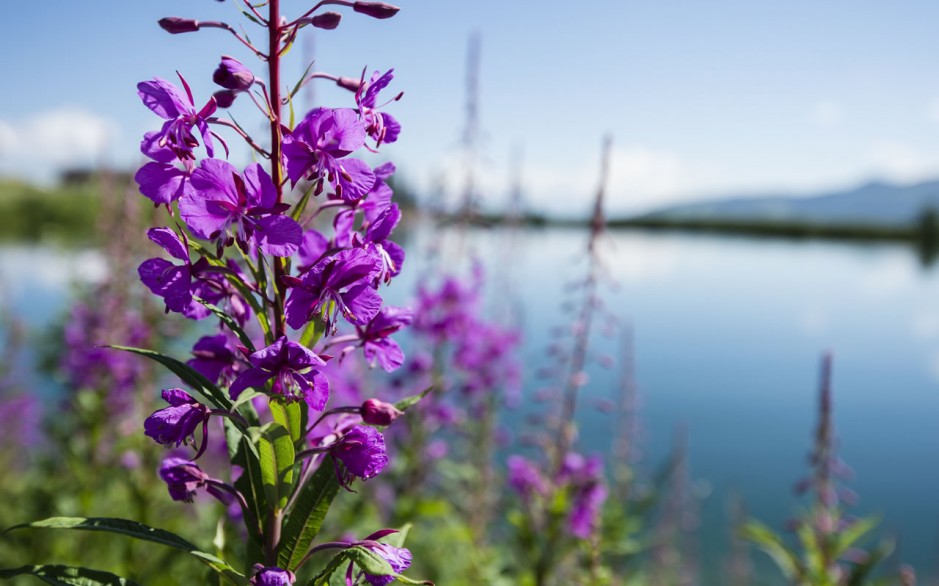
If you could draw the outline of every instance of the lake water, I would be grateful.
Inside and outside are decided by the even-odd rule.
[[[807,458],[815,425],[819,362],[823,351],[833,352],[835,423],[841,454],[857,474],[849,485],[861,495],[855,514],[882,514],[885,529],[900,538],[900,555],[923,575],[932,573],[939,544],[939,272],[923,267],[912,249],[898,245],[857,245],[628,232],[607,234],[603,255],[617,288],[602,294],[609,308],[633,327],[636,377],[642,401],[644,467],[650,471],[665,458],[677,428],[687,430],[691,473],[700,492],[709,494],[702,512],[701,558],[707,584],[715,584],[726,543],[726,505],[731,494],[743,496],[749,513],[778,529],[799,509],[791,487],[807,474]],[[489,295],[494,303],[504,295],[521,302],[526,338],[523,351],[528,375],[547,363],[544,351],[554,326],[563,325],[563,284],[583,275],[586,234],[578,229],[525,230],[512,238],[504,231],[473,231],[462,245],[490,266]],[[64,308],[70,279],[97,278],[107,269],[96,253],[18,246],[0,247],[0,296],[33,327],[39,327]],[[611,432],[610,416],[589,407],[593,399],[615,393],[617,370],[593,369],[580,412],[583,451],[607,449]],[[427,230],[416,230],[407,244],[410,255],[400,282],[393,285],[388,300],[400,304],[410,293],[425,262],[422,253],[435,241]],[[597,352],[618,354],[617,338]],[[499,267],[511,267],[511,279],[498,275]],[[530,375],[526,387],[529,393],[540,384]]]

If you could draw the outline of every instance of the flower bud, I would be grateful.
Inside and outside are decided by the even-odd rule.
[[[252,72],[237,60],[229,56],[223,56],[219,65],[213,74],[213,81],[224,88],[236,91],[244,91],[249,89],[255,81],[255,77]]]
[[[335,81],[338,86],[350,91],[357,92],[361,85],[361,80],[356,78],[346,77],[340,77]]]
[[[341,14],[334,12],[328,12],[314,16],[310,20],[310,24],[315,27],[327,30],[332,30],[338,27],[341,19]]]
[[[174,34],[193,32],[199,30],[199,24],[197,20],[180,18],[178,17],[166,17],[158,21],[159,26],[169,33]]]
[[[353,3],[353,7],[354,11],[377,19],[385,19],[393,17],[401,8],[382,2],[364,1],[360,0]]]
[[[371,425],[388,426],[404,413],[398,409],[394,405],[375,399],[368,399],[362,405],[360,411],[361,416],[364,422]]]
[[[237,95],[235,90],[219,90],[212,95],[215,99],[218,107],[223,109],[231,107]]]

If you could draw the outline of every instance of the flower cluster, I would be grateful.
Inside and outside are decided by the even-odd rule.
[[[284,552],[303,542],[292,530],[307,530],[307,499],[296,497],[309,489],[327,495],[331,484],[345,487],[380,474],[390,461],[381,429],[403,415],[398,406],[373,398],[346,406],[331,396],[330,377],[341,378],[343,358],[360,351],[365,360],[391,373],[404,363],[404,352],[391,336],[412,322],[410,309],[384,306],[381,289],[402,272],[405,251],[390,239],[402,216],[387,181],[396,170],[390,161],[374,166],[359,155],[373,156],[381,146],[399,140],[400,122],[383,109],[382,96],[394,80],[392,69],[357,79],[310,71],[295,87],[325,78],[350,91],[348,107],[316,107],[291,128],[280,111],[291,100],[280,80],[279,61],[304,26],[335,29],[342,16],[334,12],[316,13],[322,3],[292,21],[283,17],[277,0],[267,3],[267,16],[253,5],[251,21],[266,28],[270,47],[258,47],[225,23],[168,18],[159,24],[174,35],[212,28],[228,30],[267,64],[267,80],[230,55],[223,55],[211,78],[221,88],[208,98],[196,98],[182,74],[179,85],[157,77],[136,86],[143,104],[163,121],[159,129],[144,134],[140,151],[151,160],[134,175],[142,195],[169,213],[174,220],[146,234],[165,254],[144,260],[137,269],[141,281],[170,311],[198,321],[217,316],[219,331],[199,338],[187,363],[165,360],[193,389],[167,389],[161,394],[168,405],[146,418],[145,435],[168,447],[196,450],[190,458],[173,451],[158,471],[174,500],[191,502],[201,490],[234,507],[262,557],[249,560],[251,585],[293,585],[297,570],[317,550]],[[348,546],[370,550],[391,569],[362,566],[359,576],[373,585],[386,585],[411,564],[410,551],[375,541],[382,533]],[[233,481],[213,477],[195,462],[206,452],[211,418],[223,418]],[[244,94],[270,123],[270,139],[255,140],[223,112]],[[229,132],[243,140],[259,161],[242,167],[229,162]],[[340,2],[373,19],[393,16],[397,8],[378,1]],[[349,557],[351,575],[356,557]],[[401,99],[399,92],[385,102]]]

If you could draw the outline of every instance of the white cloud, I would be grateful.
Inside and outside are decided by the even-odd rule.
[[[814,105],[811,114],[811,119],[814,124],[820,127],[829,128],[836,126],[841,122],[844,116],[843,108],[840,103],[831,100],[819,101]]]
[[[709,162],[693,160],[676,151],[633,144],[613,148],[610,158],[610,172],[607,184],[607,208],[613,211],[633,211],[650,209],[677,201],[686,201],[689,196],[724,189],[730,184],[725,173]],[[524,185],[532,205],[541,209],[581,212],[587,210],[599,184],[599,161],[580,160],[575,166],[552,166],[526,170]],[[581,209],[571,210],[570,202],[575,199]],[[559,194],[567,194],[562,199]]]
[[[939,153],[932,151],[924,151],[905,143],[895,140],[887,139],[874,142],[869,150],[868,161],[874,173],[888,180],[904,182],[911,182],[934,178],[939,172]]]
[[[73,107],[60,107],[38,113],[20,122],[0,120],[0,162],[3,170],[39,176],[47,175],[66,165],[99,163],[117,134],[117,124],[112,120],[89,111]]]

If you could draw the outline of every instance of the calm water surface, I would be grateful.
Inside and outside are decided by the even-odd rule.
[[[855,513],[883,515],[885,526],[900,538],[901,556],[923,574],[934,574],[934,555],[939,546],[939,271],[923,268],[912,251],[902,246],[873,246],[624,232],[608,234],[603,251],[610,274],[619,286],[603,294],[608,308],[634,327],[636,376],[641,398],[644,464],[649,472],[665,459],[677,429],[687,431],[691,471],[697,490],[703,495],[701,555],[707,584],[716,584],[727,534],[726,507],[731,494],[744,497],[748,511],[773,527],[782,527],[799,508],[791,487],[807,473],[807,456],[814,431],[819,359],[826,350],[834,355],[835,424],[843,458],[857,473],[850,486],[861,495]],[[504,296],[518,301],[525,329],[526,393],[538,387],[533,371],[547,363],[544,351],[553,326],[562,325],[563,284],[583,275],[586,234],[577,230],[528,230],[511,239],[505,231],[474,231],[461,245],[489,265],[489,295],[494,305]],[[69,281],[101,278],[106,264],[94,252],[0,246],[0,297],[33,328],[40,328],[66,306]],[[613,396],[619,372],[594,368],[581,405],[581,447],[585,452],[607,450],[612,431],[609,417],[590,407],[593,399]],[[408,245],[410,256],[403,275],[386,295],[391,303],[405,303],[426,264],[422,253],[436,240],[419,229]],[[596,353],[619,354],[619,340],[599,338]],[[500,268],[510,267],[510,277],[497,274]]]

